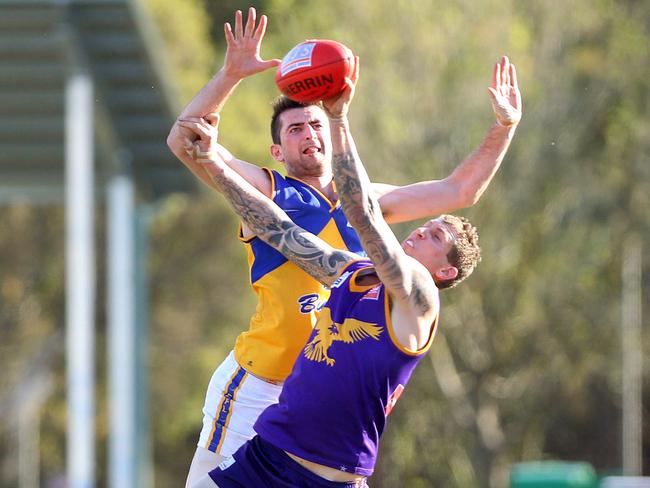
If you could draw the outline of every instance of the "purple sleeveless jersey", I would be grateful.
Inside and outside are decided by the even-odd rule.
[[[433,339],[433,330],[427,345],[418,352],[408,351],[395,342],[390,319],[388,300],[383,285],[361,287],[355,284],[355,277],[359,271],[373,266],[369,260],[364,259],[350,264],[332,287],[331,296],[324,308],[308,342],[285,383],[278,403],[269,407],[261,414],[254,427],[261,437],[279,448],[307,460],[343,471],[368,476],[372,474],[376,460],[379,439],[384,429],[387,417],[409,379],[416,365],[430,346]]]

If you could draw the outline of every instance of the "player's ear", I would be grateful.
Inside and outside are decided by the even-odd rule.
[[[453,266],[448,266],[437,270],[434,274],[434,279],[437,281],[446,281],[454,279],[458,276],[458,269]]]
[[[270,152],[273,158],[278,161],[280,162],[284,162],[284,157],[281,146],[278,144],[272,144],[270,147]]]

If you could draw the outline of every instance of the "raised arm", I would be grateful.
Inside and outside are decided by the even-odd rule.
[[[522,103],[514,65],[510,63],[507,57],[503,56],[500,62],[495,64],[493,71],[492,82],[488,92],[496,117],[496,122],[489,130],[477,149],[473,152],[447,177],[441,180],[426,181],[403,186],[396,186],[381,184],[374,184],[375,195],[379,195],[380,205],[387,221],[394,223],[429,217],[474,205],[485,191],[498,169],[508,149],[522,114]]]
[[[184,109],[168,135],[167,144],[172,151],[188,168],[196,176],[209,186],[214,187],[214,182],[186,155],[185,145],[196,140],[195,134],[178,123],[182,120],[198,123],[199,119],[213,113],[219,113],[237,86],[244,78],[264,71],[280,64],[281,60],[277,59],[263,60],[260,55],[261,43],[265,33],[268,18],[263,14],[256,26],[256,11],[252,6],[249,12],[245,27],[240,9],[235,13],[235,29],[229,23],[225,23],[224,28],[227,49],[224,64],[217,74],[206,84]],[[257,188],[264,191],[271,187],[266,173],[259,167],[236,158],[223,148],[221,154],[225,162],[239,173]]]
[[[373,194],[372,185],[358,154],[349,129],[347,110],[354,93],[354,83],[349,81],[348,86],[340,96],[333,100],[324,101],[324,105],[329,117],[333,149],[333,170],[339,198],[349,222],[359,235],[364,249],[374,264],[377,274],[393,299],[407,305],[419,316],[435,314],[436,302],[436,290],[433,280],[424,267],[414,259],[406,255],[401,245],[384,219],[378,203]]]
[[[181,122],[182,126],[196,134],[199,140],[185,147],[188,155],[196,164],[200,165],[213,182],[216,189],[223,194],[227,201],[248,228],[258,237],[280,252],[310,275],[329,287],[338,276],[345,264],[360,258],[352,253],[334,248],[313,234],[298,226],[271,200],[255,188],[225,163],[216,147],[217,121],[213,126],[205,121],[197,122]]]

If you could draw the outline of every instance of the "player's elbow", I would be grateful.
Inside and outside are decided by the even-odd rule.
[[[176,125],[174,125],[171,130],[167,137],[166,142],[168,147],[175,156],[181,159],[184,153],[183,145],[179,134],[176,129]]]
[[[174,136],[170,133],[167,138],[166,142],[168,147],[175,156],[179,157],[179,146],[177,141]]]
[[[475,190],[468,191],[461,193],[459,197],[458,208],[465,208],[470,207],[476,204],[480,199],[484,191],[481,189]]]
[[[463,180],[459,181],[449,181],[449,194],[452,195],[451,201],[449,207],[452,208],[457,209],[470,207],[476,204],[480,199],[485,190],[485,187],[472,184]]]

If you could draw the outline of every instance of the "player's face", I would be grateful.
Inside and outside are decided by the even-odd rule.
[[[454,225],[444,221],[441,217],[429,221],[413,231],[402,243],[402,247],[406,254],[414,258],[424,265],[431,273],[435,280],[444,280],[450,278],[445,274],[449,272],[449,268],[454,268],[449,263],[447,256],[451,250],[458,235],[458,230]]]
[[[273,145],[271,149],[274,157],[286,165],[287,174],[297,177],[318,176],[331,172],[331,156],[332,150],[328,116],[319,106],[308,106],[303,108],[296,108],[287,110],[280,115],[281,128],[279,145]]]

